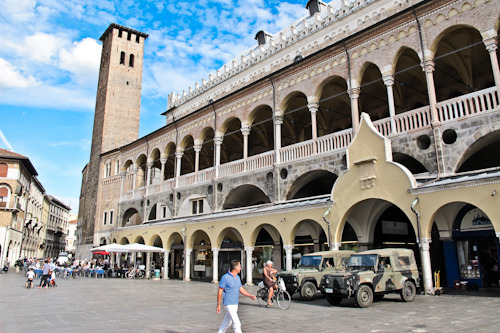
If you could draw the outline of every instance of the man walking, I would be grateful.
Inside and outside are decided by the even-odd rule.
[[[217,301],[217,308],[216,312],[220,314],[221,308],[221,299],[223,296],[223,303],[226,314],[223,321],[219,329],[218,333],[225,333],[228,328],[232,325],[235,333],[241,333],[241,323],[237,315],[239,300],[239,293],[252,299],[255,300],[256,296],[247,292],[242,286],[239,274],[241,270],[241,264],[239,260],[233,259],[230,264],[230,270],[220,279]]]

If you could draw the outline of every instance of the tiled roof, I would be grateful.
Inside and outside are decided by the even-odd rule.
[[[3,149],[0,148],[0,157],[6,157],[23,159],[28,158],[24,156],[16,153],[15,152]]]
[[[20,161],[31,174],[37,176],[38,174],[36,170],[30,161],[28,157],[19,154],[8,150],[2,149],[0,147],[0,158],[11,159],[16,159]]]

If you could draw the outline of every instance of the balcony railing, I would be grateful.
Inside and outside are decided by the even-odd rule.
[[[437,111],[440,122],[446,122],[465,118],[498,108],[500,103],[496,86],[437,103]],[[283,147],[279,151],[280,163],[288,163],[320,154],[329,153],[347,148],[353,139],[352,129],[347,129],[320,137],[315,140],[310,140]],[[423,129],[430,127],[432,118],[429,105],[396,115],[393,120],[387,118],[372,122],[377,130],[384,136],[396,135]],[[222,178],[271,167],[275,164],[275,151],[268,151],[261,154],[223,164],[219,166],[219,177]],[[183,175],[177,179],[177,185],[174,177],[157,184],[150,185],[148,189],[148,195],[168,191],[178,187],[182,187],[213,180],[216,176],[216,167],[211,167],[197,172]],[[133,191],[124,192],[121,200],[129,200],[141,197],[146,193],[146,188],[142,187]],[[127,174],[127,179],[131,178]]]

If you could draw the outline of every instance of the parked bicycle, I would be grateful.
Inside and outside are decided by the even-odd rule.
[[[276,302],[281,309],[285,310],[289,308],[291,304],[291,296],[286,290],[285,284],[282,278],[278,278],[277,284],[278,288],[274,293],[273,298],[272,296],[271,303]],[[267,287],[261,281],[259,284],[260,289],[257,292],[257,298],[259,306],[266,307],[268,298],[269,291]]]
[[[133,268],[133,269],[125,273],[125,277],[131,279],[136,278],[143,279],[145,276],[145,271],[137,268]]]

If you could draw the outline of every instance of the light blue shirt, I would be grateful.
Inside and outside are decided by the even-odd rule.
[[[227,306],[228,305],[237,305],[239,302],[239,291],[242,286],[241,281],[239,275],[234,276],[228,271],[221,279],[218,287],[223,289],[223,304]]]

